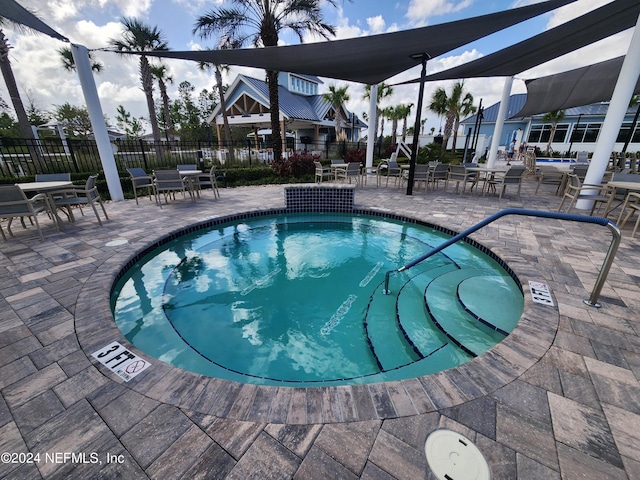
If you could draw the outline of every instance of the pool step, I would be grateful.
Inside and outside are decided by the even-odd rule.
[[[383,284],[375,290],[370,302],[365,321],[365,325],[369,344],[381,370],[392,370],[412,363],[426,356],[410,340],[398,321],[397,295],[384,295],[382,292]],[[404,297],[414,302],[412,311],[420,311],[423,322],[425,313],[422,299],[425,284],[445,271],[456,267],[450,264],[443,267],[447,260],[443,257],[410,270],[410,277],[405,274],[394,277],[393,282],[398,284],[404,279],[404,285],[401,289],[404,293]],[[442,346],[443,341],[431,343],[431,347],[424,350],[430,352]],[[408,280],[417,275],[423,279],[423,287]],[[404,306],[402,310],[407,311],[408,306]],[[440,340],[447,340],[442,335]]]
[[[472,269],[464,269],[446,273],[440,276],[430,283],[425,292],[425,303],[428,311],[437,327],[452,341],[469,354],[476,356],[481,354],[503,339],[505,335],[489,327],[469,313],[458,299],[459,286],[470,279],[475,279],[469,284],[469,288],[463,287],[463,297],[469,298],[473,296],[467,293],[472,288],[480,288],[476,295],[481,296],[484,289],[484,283],[491,283],[490,276],[486,275],[486,270]],[[484,295],[484,301],[490,303],[497,300],[489,295]]]
[[[430,355],[449,341],[445,334],[435,327],[424,305],[424,293],[430,283],[442,275],[453,271],[457,271],[458,267],[453,262],[428,271],[421,272],[404,285],[398,294],[396,304],[399,325],[408,341],[419,352],[421,359]],[[420,311],[421,315],[414,315],[415,311]]]
[[[499,332],[506,336],[510,333],[520,319],[524,306],[524,300],[521,289],[509,275],[489,275],[485,276],[468,278],[458,285],[457,294],[458,300],[462,307],[476,319],[490,328]],[[492,301],[487,301],[488,297]]]

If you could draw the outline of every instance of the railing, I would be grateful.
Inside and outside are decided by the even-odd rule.
[[[397,270],[391,270],[386,273],[383,293],[387,295],[391,293],[389,289],[389,282],[391,274],[401,272],[412,267],[492,222],[506,215],[517,215],[544,218],[548,218],[596,224],[608,227],[612,234],[612,240],[590,297],[583,302],[587,305],[598,308],[602,306],[597,302],[619,245],[621,237],[619,227],[605,218],[562,213],[520,209],[505,209],[489,217],[457,235],[425,254],[412,260]]]

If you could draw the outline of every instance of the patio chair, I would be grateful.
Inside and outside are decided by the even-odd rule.
[[[523,173],[524,174],[526,167],[521,165],[511,167],[501,176],[488,179],[485,184],[485,188],[483,192],[483,197],[489,187],[496,190],[500,189],[499,199],[500,201],[506,189],[507,185],[517,185],[518,187],[517,191],[518,197],[520,197]]]
[[[566,200],[570,200],[566,212],[570,212],[578,200],[588,200],[593,202],[589,215],[593,215],[596,207],[600,208],[605,203],[605,214],[616,190],[606,185],[599,185],[583,184],[576,174],[569,174],[563,198],[557,211],[561,212]]]
[[[471,183],[471,189],[477,182],[478,175],[477,172],[468,172],[466,167],[462,165],[450,165],[447,177],[445,181],[445,193],[447,190],[449,181],[457,183],[455,188],[457,193],[459,189],[460,183],[462,183],[462,188],[460,194],[465,192],[467,183]]]
[[[24,220],[25,216],[34,222],[42,241],[44,241],[44,237],[37,218],[37,214],[44,211],[48,211],[47,197],[43,194],[38,194],[30,199],[26,197],[25,193],[16,185],[2,185],[0,188],[0,219],[8,219],[7,230],[11,236],[14,236],[11,230],[11,225],[14,218],[19,218],[24,229],[26,227]],[[7,240],[4,231],[0,225],[0,233],[5,241]],[[58,227],[56,222],[56,229]]]
[[[135,201],[138,205],[137,189],[146,189],[149,197],[150,201],[152,200],[152,193],[158,203],[157,193],[155,189],[155,185],[153,181],[153,177],[145,172],[142,168],[135,167],[133,168],[128,168],[126,169],[130,176],[130,179],[132,183]]]
[[[197,165],[195,164],[181,164],[177,165],[177,170],[181,171],[194,170],[198,170]]]
[[[550,184],[557,185],[556,190],[556,194],[558,194],[563,186],[566,178],[566,172],[558,169],[552,166],[539,166],[536,172],[537,180],[537,186],[535,192],[536,195],[539,189],[542,184]]]
[[[182,192],[185,200],[187,192],[188,192],[192,201],[195,201],[194,195],[187,182],[180,174],[181,173],[177,170],[153,170],[154,181],[158,195],[163,192],[165,201],[168,205],[168,198],[171,194],[175,200],[175,192]]]
[[[395,151],[390,159],[386,163],[386,186],[388,186],[389,180],[390,178],[394,178],[394,185],[397,185],[399,179],[402,180],[402,170],[398,164],[396,158]]]
[[[631,192],[627,194],[627,195],[621,212],[617,222],[621,229],[631,217],[636,211],[638,214],[631,236],[633,239],[640,223],[640,193],[636,192]],[[629,211],[625,216],[624,214],[628,207]]]
[[[360,162],[349,162],[346,168],[339,168],[335,169],[336,180],[340,179],[347,180],[351,183],[351,179],[354,178],[358,187],[360,184]]]
[[[62,181],[71,182],[71,173],[53,173],[51,174],[35,174],[35,182],[47,182]]]
[[[424,182],[425,192],[426,193],[428,189],[429,175],[429,165],[425,164],[416,164],[415,167],[413,180],[414,186],[420,182]],[[403,173],[402,181],[408,181],[409,171],[405,170]]]
[[[449,164],[439,163],[429,170],[428,183],[427,188],[430,184],[433,191],[441,180],[446,182],[448,175]]]
[[[315,169],[315,181],[318,183],[322,183],[325,178],[331,179],[335,176],[333,171],[331,167],[326,167],[322,165],[320,161],[314,161]]]
[[[217,184],[216,171],[215,173],[216,167],[215,165],[210,168],[209,173],[200,175],[195,178],[193,183],[199,190],[204,186],[210,186],[213,192],[215,198],[220,198],[220,196]]]
[[[35,182],[66,181],[71,181],[71,177],[70,173],[54,173],[50,174],[35,174]]]
[[[580,181],[584,181],[587,171],[589,167],[588,165],[576,165],[573,169],[573,174],[577,175]]]
[[[96,181],[98,174],[89,176],[84,187],[80,186],[74,186],[54,191],[49,193],[50,197],[54,199],[52,207],[62,209],[68,217],[71,222],[75,221],[71,207],[78,206],[83,217],[82,206],[87,205],[91,206],[101,227],[102,223],[95,204],[99,203],[106,219],[109,219],[103,202],[96,186]]]

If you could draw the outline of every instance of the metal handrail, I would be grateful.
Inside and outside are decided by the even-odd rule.
[[[383,293],[387,295],[391,293],[389,289],[389,281],[391,274],[401,272],[412,267],[492,222],[506,215],[516,215],[565,220],[602,225],[608,227],[612,234],[612,241],[589,299],[583,300],[586,305],[598,308],[601,306],[597,301],[600,294],[621,240],[620,230],[614,223],[605,218],[562,213],[512,208],[501,210],[466,230],[458,234],[427,253],[412,260],[396,270],[386,271]]]

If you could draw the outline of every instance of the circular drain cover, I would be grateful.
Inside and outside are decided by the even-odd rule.
[[[430,434],[425,443],[425,453],[429,467],[439,480],[491,480],[491,474],[487,463],[480,450],[465,437],[453,431],[445,429],[439,429]]]
[[[124,239],[117,239],[106,243],[105,246],[118,246],[123,245],[128,243],[128,240]]]

